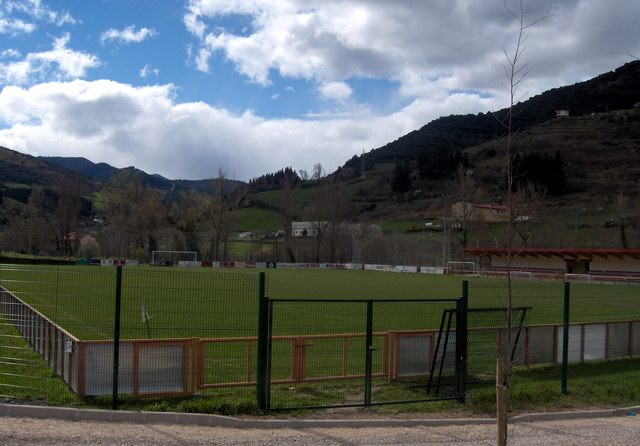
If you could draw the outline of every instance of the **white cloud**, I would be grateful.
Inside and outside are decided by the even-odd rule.
[[[14,49],[7,49],[0,52],[0,58],[17,58],[22,57],[22,55],[18,50]]]
[[[159,75],[159,70],[160,69],[151,67],[149,64],[146,64],[140,71],[139,73],[140,77],[145,78],[152,74],[156,76],[157,78]]]
[[[205,178],[216,174],[218,166],[242,180],[287,166],[309,170],[318,161],[330,172],[355,154],[384,145],[438,117],[454,113],[475,113],[503,107],[507,102],[499,83],[503,78],[503,47],[512,45],[516,30],[500,1],[438,0],[251,0],[231,2],[227,0],[189,0],[183,20],[194,41],[184,42],[191,66],[204,72],[216,71],[214,64],[224,59],[251,82],[265,86],[277,81],[272,98],[277,105],[294,96],[298,102],[308,98],[307,86],[316,86],[318,96],[331,101],[309,111],[302,119],[267,119],[251,111],[236,113],[200,102],[177,103],[173,85],[135,87],[112,81],[76,81],[101,62],[97,56],[69,49],[69,35],[57,39],[50,51],[28,53],[26,57],[8,53],[0,63],[0,80],[8,83],[0,93],[0,144],[34,154],[83,156],[121,166],[132,165],[170,177]],[[535,94],[552,87],[572,83],[612,69],[628,60],[619,53],[627,50],[640,55],[637,31],[640,3],[636,0],[619,0],[613,8],[608,0],[554,0],[554,18],[532,29],[525,56],[533,68],[522,90]],[[150,37],[151,29],[130,27],[104,35],[105,41],[127,42]],[[377,108],[367,103],[358,103],[355,98],[370,97],[374,105],[378,84],[390,106]],[[242,31],[224,28],[226,17],[241,15]],[[157,68],[148,65],[139,70],[140,77],[158,76]],[[534,14],[544,12],[552,0],[538,0]],[[32,85],[37,81],[59,81]]]
[[[111,41],[115,41],[121,44],[139,43],[158,34],[154,29],[142,27],[139,31],[135,31],[135,25],[131,25],[121,30],[111,28],[101,34],[100,39],[101,44],[104,45]]]
[[[358,115],[312,120],[288,119],[265,119],[250,112],[238,115],[200,102],[176,104],[173,85],[137,87],[106,80],[92,81],[76,81],[43,83],[27,88],[15,86],[5,87],[0,94],[0,126],[0,145],[38,155],[84,156],[96,161],[105,161],[118,166],[134,165],[149,172],[157,172],[172,178],[206,178],[214,175],[221,166],[231,175],[244,180],[291,165],[296,168],[311,169],[314,163],[321,162],[329,172],[366,147],[377,147],[412,129],[428,112],[430,104],[425,104],[415,118],[402,111],[385,118],[374,117],[364,109]]]
[[[352,93],[352,90],[350,86],[344,82],[329,82],[320,86],[319,90],[322,96],[327,99],[333,100],[342,101],[350,97]]]
[[[31,23],[27,23],[20,19],[10,18],[8,19],[0,15],[0,34],[10,34],[15,35],[28,33],[32,33],[37,28],[35,24]]]
[[[279,76],[312,80],[321,85],[361,78],[384,79],[400,83],[399,93],[411,98],[420,98],[424,92],[438,89],[446,95],[448,89],[474,89],[489,95],[500,95],[501,66],[504,60],[503,47],[509,48],[515,40],[514,23],[501,2],[421,0],[390,1],[386,0],[278,0],[249,0],[241,2],[218,0],[189,0],[184,19],[186,27],[198,40],[197,68],[209,72],[212,55],[219,53],[234,64],[237,71],[256,84],[270,85],[272,72],[277,72]],[[531,37],[527,42],[527,57],[533,68],[529,76],[532,85],[538,88],[579,81],[622,64],[626,60],[617,52],[640,52],[637,19],[640,15],[640,3],[636,0],[621,0],[612,8],[609,0],[539,0],[530,3],[533,7],[528,17],[537,18],[553,6],[553,17],[529,30]],[[252,25],[248,33],[235,34],[224,27],[224,18],[232,14],[247,16]],[[515,6],[517,0],[508,0]]]
[[[84,77],[88,69],[97,67],[100,63],[98,57],[81,51],[75,51],[67,48],[71,36],[67,33],[54,40],[52,50],[43,52],[29,53],[24,60],[11,63],[0,64],[0,81],[5,83],[23,85],[47,78],[62,79],[71,79]]]
[[[59,27],[65,25],[72,25],[80,22],[65,11],[57,11],[52,9],[40,0],[10,0],[0,4],[0,33],[8,32],[12,34],[29,33],[33,32],[38,26],[34,23],[29,23],[17,18],[11,16],[17,13],[24,14],[36,22],[51,23]],[[9,31],[4,30],[9,28]]]

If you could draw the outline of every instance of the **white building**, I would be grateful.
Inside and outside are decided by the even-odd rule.
[[[301,222],[292,222],[292,235],[295,237],[314,236],[314,237],[318,235],[318,228],[322,229],[328,227],[328,222],[324,221],[313,221],[315,222],[307,221]]]

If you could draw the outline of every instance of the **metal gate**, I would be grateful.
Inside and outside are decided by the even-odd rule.
[[[258,346],[258,380],[258,403],[263,410],[277,410],[303,408],[342,407],[452,399],[464,400],[466,377],[466,314],[467,300],[465,286],[461,299],[270,299],[266,296],[261,304]],[[446,348],[438,350],[441,314],[452,309],[451,331]],[[430,382],[436,362],[439,373],[438,391]]]

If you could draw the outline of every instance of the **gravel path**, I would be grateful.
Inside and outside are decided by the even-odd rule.
[[[46,419],[0,417],[0,445],[35,445],[80,446],[86,445],[185,446],[208,445],[273,446],[312,445],[326,446],[373,445],[495,445],[495,425],[393,427],[389,428],[358,428],[246,429],[158,424],[145,424],[69,421]],[[513,423],[510,428],[510,445],[534,446],[539,445],[625,445],[640,444],[640,417],[627,416],[576,420],[524,422]]]

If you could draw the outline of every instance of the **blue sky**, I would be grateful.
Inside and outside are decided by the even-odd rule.
[[[32,155],[83,156],[95,162],[107,162],[120,167],[131,165],[172,178],[209,178],[222,169],[231,177],[244,180],[288,166],[309,171],[319,161],[329,173],[357,153],[384,145],[444,114],[486,112],[504,107],[508,101],[501,84],[504,79],[505,50],[512,51],[517,29],[502,0],[299,0],[0,0],[0,145]],[[640,54],[640,1],[618,0],[614,9],[608,0],[540,0],[532,3],[527,19],[535,20],[551,8],[552,17],[529,30],[525,59],[532,69],[524,85],[525,97],[559,86],[580,81],[614,69],[631,59],[624,52]]]

